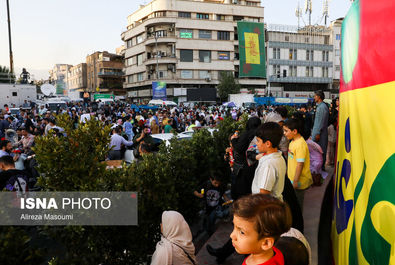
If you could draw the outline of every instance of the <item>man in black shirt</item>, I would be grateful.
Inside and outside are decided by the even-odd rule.
[[[2,170],[0,173],[0,190],[3,190],[5,188],[10,191],[14,191],[25,192],[28,190],[28,176],[26,172],[22,170],[16,170],[12,156],[4,156],[0,158],[0,169]]]

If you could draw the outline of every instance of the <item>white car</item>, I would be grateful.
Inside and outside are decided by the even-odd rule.
[[[180,135],[188,136],[192,137],[193,135],[196,131],[194,130],[190,131],[185,131],[179,134]],[[213,135],[215,130],[216,131],[219,129],[207,127],[201,127],[200,129],[199,127],[199,131],[201,129],[207,129],[210,133],[212,137]]]
[[[180,133],[181,134],[176,135],[172,133],[164,133],[160,134],[152,134],[151,136],[154,140],[154,144],[157,145],[162,144],[160,143],[165,142],[166,146],[169,146],[170,144],[170,140],[174,137],[175,137],[179,140],[183,140],[185,139],[187,140],[192,138],[192,135],[188,135]]]

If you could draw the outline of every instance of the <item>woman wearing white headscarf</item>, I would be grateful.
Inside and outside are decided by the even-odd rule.
[[[182,215],[175,211],[164,211],[162,215],[161,231],[162,233],[161,240],[157,244],[156,249],[153,255],[151,265],[195,265],[197,264],[195,256],[195,248],[192,242],[192,234],[188,225]]]

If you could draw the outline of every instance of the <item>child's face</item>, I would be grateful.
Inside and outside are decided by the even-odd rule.
[[[255,230],[254,226],[254,222],[248,220],[234,215],[233,224],[234,222],[234,229],[230,236],[232,240],[232,243],[236,251],[240,254],[260,254],[263,250],[264,239],[258,239],[258,234]]]
[[[264,153],[267,152],[268,149],[271,145],[270,141],[263,142],[263,140],[261,138],[257,137],[257,147],[260,153]]]
[[[220,186],[221,182],[212,178],[210,178],[210,180],[213,186],[217,188]]]
[[[297,129],[291,130],[286,126],[283,127],[284,134],[287,138],[289,140],[295,139],[294,138],[297,134],[297,130],[295,130]]]

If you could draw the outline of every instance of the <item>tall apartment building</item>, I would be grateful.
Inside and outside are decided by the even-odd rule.
[[[333,63],[333,80],[332,93],[339,93],[340,84],[341,64],[341,45],[340,47],[341,39],[341,30],[343,19],[344,18],[339,18],[331,23],[331,28],[332,32],[331,37],[332,39],[334,56]]]
[[[67,93],[67,87],[66,80],[67,74],[72,65],[64,64],[56,64],[53,69],[49,71],[51,84],[55,86],[56,90],[56,94],[62,94]]]
[[[119,95],[124,95],[125,91],[123,88],[123,66],[124,68],[123,56],[110,53],[106,51],[102,52],[96,52],[86,57],[87,73],[87,88],[88,92],[93,93],[111,93]]]
[[[331,30],[323,26],[307,26],[303,28],[299,28],[295,26],[277,25],[269,25],[267,31],[268,81],[268,89],[273,96],[286,97],[311,97],[314,91],[320,89],[324,91],[327,98],[329,96],[332,83],[333,53],[333,46],[330,41]]]
[[[82,98],[82,94],[87,91],[87,64],[85,63],[81,63],[70,68],[67,74],[66,82],[67,82],[68,95],[71,99],[75,99]]]
[[[154,0],[129,16],[127,29],[122,35],[122,39],[125,43],[126,48],[125,55],[125,80],[124,87],[128,92],[128,96],[134,100],[151,99],[152,95],[152,81],[165,81],[167,85],[167,96],[174,99],[185,96],[185,90],[176,88],[215,88],[219,83],[219,76],[221,71],[233,72],[237,79],[239,69],[237,27],[237,21],[244,20],[244,21],[263,22],[263,10],[260,0],[195,0]],[[266,84],[266,78],[239,78],[239,82],[243,88],[264,88]],[[184,91],[180,94],[176,91]]]

